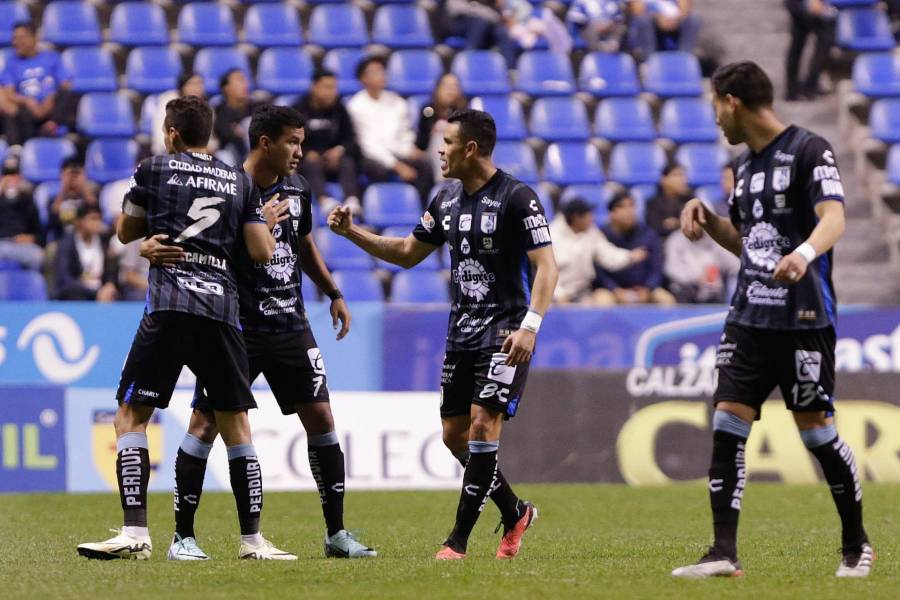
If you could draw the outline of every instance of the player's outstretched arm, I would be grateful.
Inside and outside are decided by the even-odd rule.
[[[844,206],[842,202],[835,200],[828,200],[817,203],[814,210],[820,220],[806,241],[780,260],[773,274],[775,280],[786,284],[797,283],[805,274],[809,263],[822,254],[826,253],[833,247],[843,234],[845,230],[845,221]]]
[[[687,202],[681,214],[681,230],[690,241],[698,241],[702,236],[704,231],[722,247],[740,258],[742,250],[742,241],[740,233],[729,219],[717,215],[698,199],[694,198]]]
[[[542,319],[550,305],[558,279],[558,270],[551,245],[546,245],[529,251],[528,256],[535,274],[531,292],[531,301],[528,312],[519,329],[504,340],[502,351],[508,354],[506,364],[512,366],[527,362],[531,358],[534,348],[536,336]]]
[[[269,229],[268,225],[263,222],[248,222],[243,224],[243,231],[246,247],[251,258],[255,262],[259,264],[264,264],[271,260],[275,247],[276,241]]]
[[[350,209],[340,205],[332,211],[328,218],[328,224],[333,232],[348,239],[372,256],[407,269],[418,264],[438,247],[418,240],[411,234],[405,238],[379,236],[353,223]]]

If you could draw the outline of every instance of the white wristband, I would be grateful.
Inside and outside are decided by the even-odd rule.
[[[804,242],[793,251],[806,259],[807,263],[810,263],[816,259],[817,253],[814,247],[808,242]]]
[[[520,328],[530,331],[536,334],[538,333],[542,322],[542,316],[535,311],[529,310],[521,323]]]

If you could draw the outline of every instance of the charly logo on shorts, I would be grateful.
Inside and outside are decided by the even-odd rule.
[[[460,286],[460,288],[464,295],[471,297],[478,301],[482,301],[490,291],[490,284],[496,280],[496,276],[492,273],[487,272],[481,264],[481,263],[474,259],[465,259],[459,265],[457,269],[453,274],[453,281]]]
[[[754,265],[772,272],[783,255],[783,251],[790,246],[789,238],[782,236],[774,226],[766,222],[760,222],[753,226],[745,241],[745,247],[750,260]]]
[[[287,283],[290,281],[295,271],[296,261],[296,255],[294,254],[290,245],[284,242],[277,242],[271,259],[264,266],[269,277]]]
[[[796,350],[795,355],[796,376],[798,382],[819,382],[822,362],[822,354],[816,351],[800,350]]]
[[[324,360],[319,347],[315,347],[307,350],[307,354],[313,370],[316,374],[323,375],[326,373],[325,369]]]
[[[515,376],[517,367],[506,365],[508,354],[504,353],[495,353],[492,355],[488,375],[488,379],[507,385],[511,385]]]

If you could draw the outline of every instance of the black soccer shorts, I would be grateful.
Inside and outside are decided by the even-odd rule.
[[[322,354],[310,329],[298,332],[270,333],[253,333],[246,330],[244,334],[249,362],[249,379],[251,383],[262,373],[265,377],[283,414],[288,415],[296,413],[298,404],[330,402],[326,373]],[[210,388],[205,386],[205,380],[198,378],[193,405],[195,409],[206,412],[211,411]]]
[[[199,377],[210,382],[210,390],[216,398],[211,410],[240,411],[256,407],[250,388],[247,354],[243,338],[236,328],[226,323],[205,317],[174,311],[158,311],[143,316],[123,369],[116,397],[120,404],[146,405],[161,408],[167,408],[183,366],[186,366]]]
[[[520,404],[530,365],[530,361],[513,367],[505,365],[507,354],[501,352],[499,347],[472,351],[446,351],[441,378],[441,397],[440,416],[444,418],[469,414],[473,403],[503,413],[506,420],[514,417]]]
[[[786,407],[794,412],[812,412],[825,411],[830,416],[834,412],[835,358],[836,335],[833,326],[822,329],[784,331],[753,328],[727,323],[719,345],[717,357],[718,383],[713,402],[729,401],[756,407],[758,420],[763,403],[776,387],[780,388]]]

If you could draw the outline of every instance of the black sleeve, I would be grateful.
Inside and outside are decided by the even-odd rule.
[[[434,199],[430,202],[419,222],[412,231],[413,236],[419,241],[436,246],[441,246],[446,240],[445,233],[439,208],[440,204],[447,195],[443,191],[436,195]]]
[[[832,147],[826,140],[818,136],[812,136],[803,146],[798,154],[797,163],[800,170],[797,176],[804,182],[803,195],[808,201],[810,206],[814,206],[820,202],[827,200],[845,201],[840,175]]]
[[[304,236],[309,235],[312,231],[312,206],[311,193],[308,182],[302,187],[302,191],[300,198],[301,206],[301,213],[299,231],[299,236]]]
[[[737,230],[741,231],[741,221],[738,200],[736,196],[737,189],[739,185],[743,187],[743,183],[737,178],[736,170],[733,163],[732,165],[732,169],[734,184],[727,200],[728,211],[730,220]]]
[[[150,205],[150,201],[154,194],[151,188],[152,174],[152,158],[148,158],[141,162],[136,169],[130,181],[130,185],[129,189],[126,193],[123,202],[123,212],[127,215],[135,217],[144,217]]]
[[[243,173],[244,179],[245,191],[244,195],[245,201],[241,218],[241,224],[248,223],[261,223],[265,224],[265,220],[262,214],[262,204],[259,190],[246,173]]]
[[[518,238],[526,252],[547,245],[551,243],[550,233],[543,207],[536,193],[528,185],[520,184],[514,190],[510,198],[505,225],[515,231]]]

